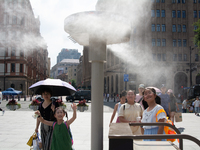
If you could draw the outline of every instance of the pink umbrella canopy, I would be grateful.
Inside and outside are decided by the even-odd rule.
[[[156,87],[145,87],[148,88],[154,88],[156,91],[156,93],[161,93],[161,90]]]
[[[52,92],[52,96],[65,96],[72,95],[75,91],[76,93],[76,89],[70,84],[66,82],[59,79],[53,79],[47,78],[49,79],[39,81],[29,87],[29,89],[31,89],[32,90],[34,94],[41,94],[41,90],[44,88],[50,88]]]

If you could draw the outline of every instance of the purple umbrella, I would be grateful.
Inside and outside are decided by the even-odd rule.
[[[29,89],[31,89],[34,93],[35,94],[41,94],[41,90],[44,88],[50,88],[52,92],[52,96],[65,96],[72,95],[75,91],[76,93],[76,89],[70,84],[66,82],[59,79],[53,79],[47,78],[49,79],[39,81],[29,87]]]

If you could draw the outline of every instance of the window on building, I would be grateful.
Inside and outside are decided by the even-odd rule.
[[[151,17],[155,17],[155,10],[151,10]]]
[[[176,18],[176,11],[174,10],[172,10],[172,18]]]
[[[166,27],[165,24],[162,24],[162,32],[165,32],[166,31]]]
[[[160,0],[156,0],[156,3],[160,3]]]
[[[197,3],[197,0],[193,0],[194,3]]]
[[[156,16],[159,17],[160,17],[160,10],[158,10],[160,9],[156,10]]]
[[[74,72],[76,72],[76,69],[74,69]]]
[[[157,31],[160,32],[160,24],[157,24]]]
[[[178,54],[178,61],[182,61],[182,54]]]
[[[161,46],[161,40],[159,39],[157,39],[157,46]]]
[[[176,39],[173,39],[173,47],[174,47],[178,46],[176,44]]]
[[[23,73],[23,64],[20,64],[20,73]]]
[[[200,17],[200,10],[199,12],[199,19]]]
[[[200,3],[200,0],[198,0],[198,3]]]
[[[185,0],[182,0],[182,3],[185,4]]]
[[[151,0],[151,2],[155,2],[155,0]]]
[[[13,63],[11,63],[11,72],[15,72],[15,64]]]
[[[162,10],[161,15],[161,17],[165,17],[165,10]]]
[[[176,3],[176,0],[172,0],[172,3]]]
[[[182,40],[180,39],[178,39],[178,47],[182,47]]]
[[[181,18],[181,11],[179,9],[177,12],[177,18]]]
[[[181,1],[182,0],[177,0],[177,3],[180,3]]]
[[[152,32],[155,32],[155,24],[152,24]]]
[[[172,25],[172,32],[176,32],[176,25]]]
[[[184,54],[183,60],[186,61],[187,61],[187,54]]]
[[[152,39],[152,46],[155,46],[155,39]]]
[[[185,32],[186,32],[186,25],[182,25],[182,31]]]
[[[20,57],[24,57],[24,53],[22,49],[20,52]]]
[[[183,39],[183,47],[187,47],[187,40],[185,39]]]
[[[165,3],[165,0],[161,0],[161,3]]]
[[[195,54],[195,61],[199,61],[199,57],[198,54]]]
[[[152,55],[154,61],[156,61],[156,54],[154,52]]]
[[[181,25],[178,25],[178,32],[181,32]]]
[[[165,47],[166,45],[166,39],[162,39],[162,46]]]
[[[11,56],[16,56],[16,51],[14,47],[12,47],[11,50]]]
[[[194,18],[197,18],[197,10],[194,10],[193,13]]]
[[[64,69],[67,70],[69,68],[67,67]]]
[[[17,24],[17,17],[15,16],[13,16],[12,20],[12,24]]]
[[[166,61],[166,54],[164,53],[163,52],[162,57],[163,61]]]
[[[184,9],[182,12],[182,18],[186,18],[186,11]]]
[[[74,73],[74,76],[76,76],[76,73]]]
[[[173,54],[173,61],[177,61],[177,54]]]
[[[197,30],[198,28],[198,26],[194,25],[194,30]]]
[[[157,54],[157,60],[160,61],[161,61],[161,54]]]

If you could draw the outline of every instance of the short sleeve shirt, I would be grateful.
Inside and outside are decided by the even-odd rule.
[[[143,113],[143,109],[141,105],[137,103],[136,103],[132,105],[131,105],[127,103],[125,104],[124,103],[120,108],[118,117],[119,116],[123,116],[126,120],[131,121],[137,121],[137,117],[139,116],[141,117]],[[124,109],[124,105],[125,105],[125,110]]]
[[[185,99],[182,104],[183,104],[183,109],[186,109],[187,107],[187,101]]]
[[[166,118],[166,113],[164,112],[162,112],[158,114],[157,113],[159,110],[163,109],[163,108],[162,106],[157,104],[151,111],[144,110],[143,115],[141,122],[144,123],[156,123],[156,117],[158,121],[159,120],[165,118]],[[143,126],[144,129],[149,129],[157,127],[158,126]],[[156,113],[157,114],[157,118],[156,115]]]
[[[158,95],[161,99],[161,105],[164,109],[164,110],[168,112],[170,100],[170,98],[168,94],[163,94],[161,93]]]
[[[194,105],[194,107],[199,107],[200,101],[200,100],[195,100]]]

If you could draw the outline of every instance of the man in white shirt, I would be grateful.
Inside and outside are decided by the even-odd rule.
[[[2,96],[1,87],[0,90],[0,105],[2,102]],[[4,111],[1,107],[0,110],[1,112],[2,110],[2,115],[4,115],[5,109]]]
[[[182,104],[183,112],[184,113],[188,112],[187,111],[187,104],[188,100],[186,100],[188,99],[184,100]]]
[[[195,101],[194,102],[195,114],[199,113],[200,101],[198,96],[197,96]]]

